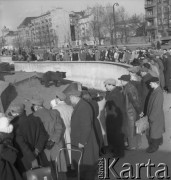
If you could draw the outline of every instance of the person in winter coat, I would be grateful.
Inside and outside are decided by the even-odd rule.
[[[124,106],[124,97],[119,86],[118,88],[116,85],[116,80],[114,79],[107,79],[104,83],[106,90],[106,95],[105,99],[106,99],[105,111],[106,129],[107,137],[109,148],[111,147],[113,155],[119,157],[124,155],[124,136],[122,131],[122,127],[124,123],[125,119],[125,109],[123,108]]]
[[[14,165],[17,155],[17,151],[14,147],[13,144],[13,135],[12,130],[13,132],[13,126],[9,123],[9,119],[1,114],[0,121],[0,179],[3,180],[22,180],[22,179],[19,173],[15,167]]]
[[[89,103],[92,108],[93,112],[93,125],[95,133],[95,134],[99,148],[99,155],[101,154],[101,150],[104,145],[102,132],[100,123],[98,118],[97,118],[99,114],[99,107],[97,101],[93,100],[89,92],[85,90],[83,91],[82,92],[82,97],[85,101]]]
[[[152,89],[151,88],[148,83],[149,79],[151,79],[153,77],[149,72],[148,74],[148,69],[144,67],[142,67],[140,71],[141,77],[142,77],[141,81],[141,85],[142,89],[141,92],[142,90],[141,102],[143,110],[144,115],[146,115],[147,110],[147,106],[148,102],[151,92]]]
[[[65,125],[65,129],[64,136],[66,147],[69,149],[71,149],[71,136],[70,138],[71,130],[71,118],[73,110],[73,107],[69,105],[68,106],[65,102],[66,97],[64,93],[57,91],[56,94],[56,98],[51,101],[51,105],[52,109],[57,109],[55,110],[59,111],[61,117]],[[69,160],[69,164],[71,164],[71,152],[72,151],[68,150]]]
[[[32,108],[34,112],[33,111],[33,116],[36,117],[40,118],[44,126],[47,133],[48,133],[49,137],[46,147],[45,152],[48,159],[52,167],[52,169],[54,173],[54,178],[55,176],[56,169],[55,166],[55,161],[57,157],[58,159],[58,171],[61,172],[66,172],[67,170],[66,160],[65,157],[64,152],[62,152],[61,157],[59,157],[59,151],[63,146],[64,148],[64,140],[63,136],[65,129],[64,125],[59,112],[57,110],[47,109],[43,106],[44,101],[40,98],[36,98],[31,100]]]
[[[40,160],[43,164],[47,164],[47,159],[45,154],[44,153],[44,149],[49,137],[40,119],[30,116],[28,118],[24,112],[24,107],[23,105],[16,104],[10,108],[11,115],[15,118],[11,121],[14,127],[14,140],[15,146],[19,151],[19,153],[17,159],[17,167],[21,174],[25,173],[26,171],[31,169],[32,168],[38,167]]]
[[[168,93],[171,93],[171,55],[167,55],[166,64],[165,79],[166,83],[165,87],[166,85],[166,89]]]
[[[159,146],[163,143],[163,134],[165,131],[165,122],[163,106],[164,99],[163,92],[160,86],[159,78],[155,77],[152,77],[148,82],[151,87],[153,90],[153,91],[148,102],[147,110],[147,114],[149,122],[149,133],[147,137],[148,137],[149,146],[146,151],[148,153],[152,153],[158,150]]]
[[[97,160],[98,162],[99,154],[99,149],[96,138],[93,126],[93,112],[91,107],[87,102],[80,98],[82,92],[78,90],[78,86],[77,83],[71,83],[63,92],[69,99],[71,103],[74,107],[74,110],[71,119],[71,144],[83,150],[83,154],[81,166],[81,178],[87,180],[93,180],[95,175],[96,169],[95,171]],[[73,166],[74,164],[76,167],[79,159],[79,153],[77,152],[72,152],[71,154]]]
[[[129,145],[128,149],[130,150],[134,150],[139,148],[141,142],[140,141],[140,136],[136,134],[135,129],[135,122],[143,115],[142,110],[140,98],[138,92],[136,88],[130,81],[130,75],[123,75],[118,79],[122,81],[121,82],[123,87],[123,91],[125,98],[126,111],[127,121],[126,120],[127,124],[125,122],[125,126],[124,128],[126,137],[128,140],[128,145]]]

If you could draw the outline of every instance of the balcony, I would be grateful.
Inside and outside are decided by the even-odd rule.
[[[157,5],[154,3],[146,3],[145,5],[145,9],[152,8]]]
[[[155,25],[148,25],[150,26],[146,26],[146,30],[156,30],[157,28],[157,26]]]
[[[145,17],[146,21],[148,19],[152,19],[156,17],[155,15],[151,14],[146,14]]]

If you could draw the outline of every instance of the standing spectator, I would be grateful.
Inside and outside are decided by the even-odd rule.
[[[35,117],[39,117],[42,122],[49,136],[45,151],[47,157],[50,163],[52,170],[53,178],[56,179],[56,166],[55,164],[56,156],[59,160],[59,151],[64,145],[64,137],[63,139],[64,130],[65,130],[63,122],[58,111],[56,110],[50,110],[43,107],[43,99],[39,98],[40,99],[36,98],[31,100],[32,106],[33,111],[34,109],[33,116]],[[58,171],[61,172],[66,172],[67,170],[66,161],[65,157],[64,152],[63,153],[61,156],[60,161],[58,161]]]
[[[95,61],[100,61],[100,51],[97,49],[95,49]]]
[[[122,131],[122,127],[125,122],[124,121],[125,115],[124,102],[124,98],[120,88],[116,86],[116,80],[114,79],[107,79],[104,83],[106,90],[107,90],[106,95],[106,103],[105,107],[106,113],[106,129],[108,144],[111,149],[112,149],[113,155],[119,157],[124,155],[124,137]]]
[[[166,70],[165,74],[166,82],[166,89],[168,93],[171,93],[171,55],[168,55],[167,59],[166,60]]]
[[[17,161],[18,161],[17,165],[19,165],[18,167],[21,174],[32,168],[38,167],[38,160],[42,159],[41,160],[43,164],[47,163],[45,154],[44,153],[44,148],[46,143],[48,139],[48,135],[45,130],[43,125],[39,118],[31,117],[33,116],[26,117],[26,116],[21,108],[24,108],[21,106],[16,107],[11,110],[12,115],[16,118],[14,120],[15,122],[18,118],[18,125],[14,122],[13,123],[18,126],[16,130],[15,135],[15,142],[19,150],[19,155]]]
[[[104,145],[103,141],[103,137],[100,123],[97,117],[98,117],[99,113],[99,107],[97,101],[93,100],[90,94],[87,90],[83,90],[85,91],[82,91],[82,97],[85,101],[89,103],[92,108],[93,112],[93,126],[95,133],[96,138],[99,148],[99,156],[101,153],[101,149]]]
[[[140,72],[142,79],[141,78],[142,93],[141,99],[142,101],[141,100],[144,115],[146,115],[147,110],[147,106],[151,91],[151,89],[148,83],[147,83],[149,80],[150,79],[153,77],[149,72],[148,74],[148,69],[143,66]],[[150,67],[150,66],[148,63],[149,67]]]
[[[55,99],[51,101],[51,105],[52,109],[57,109],[55,110],[59,111],[61,117],[65,125],[65,130],[64,137],[67,149],[71,149],[71,136],[70,138],[71,130],[71,116],[73,111],[73,107],[69,105],[68,106],[65,102],[66,97],[63,93],[58,91],[56,94],[56,98]],[[69,157],[69,164],[71,164],[71,152],[70,150],[68,151]]]
[[[147,137],[148,137],[149,146],[146,151],[149,153],[152,153],[158,150],[159,146],[163,143],[163,136],[162,136],[165,131],[165,121],[164,117],[163,104],[164,98],[162,88],[161,90],[160,85],[159,78],[155,77],[152,77],[148,82],[149,84],[153,90],[153,91],[150,97],[147,108],[147,114],[149,122],[149,133]]]
[[[63,61],[70,61],[70,58],[68,50],[67,50],[64,52]]]
[[[80,61],[86,61],[86,53],[84,49],[81,49],[80,54],[79,52]]]
[[[75,49],[74,52],[72,54],[72,61],[78,61],[79,59],[78,53]]]
[[[93,112],[91,106],[86,102],[82,99],[80,97],[82,92],[78,90],[78,85],[75,83],[73,83],[64,90],[64,92],[69,98],[71,103],[74,107],[74,110],[71,119],[71,141],[72,145],[76,146],[82,149],[83,148],[84,150],[81,167],[81,178],[87,180],[94,180],[95,172],[95,165],[99,157],[98,153],[96,153],[100,151],[99,150],[93,126]],[[76,165],[78,162],[78,155],[80,154],[72,152],[71,156],[73,165]]]
[[[136,134],[135,129],[135,122],[138,120],[142,113],[141,108],[141,102],[139,97],[138,92],[134,85],[131,83],[130,82],[130,75],[123,75],[118,79],[122,81],[121,82],[123,87],[123,91],[125,98],[126,111],[127,119],[127,126],[126,123],[124,128],[126,136],[128,139],[128,145],[129,145],[128,149],[130,150],[134,150],[138,148],[139,148],[140,142],[141,144],[139,136]]]

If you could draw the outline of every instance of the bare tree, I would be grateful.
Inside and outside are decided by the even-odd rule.
[[[113,39],[114,33],[114,26],[113,15],[112,8],[114,8],[110,5],[109,4],[106,8],[105,15],[104,14],[104,19],[103,23],[105,28],[106,28],[106,34],[107,32],[110,36],[110,43],[113,44],[114,44],[114,37]]]
[[[97,38],[99,42],[99,45],[101,45],[101,41],[104,37],[104,19],[103,21],[104,17],[104,8],[101,6],[97,5],[93,7],[91,11],[91,13],[92,13],[94,17],[92,21],[90,23],[91,30],[94,32],[92,33],[94,37],[95,41],[96,41]]]
[[[117,18],[120,20],[116,21],[119,23],[117,23],[117,27],[116,27],[118,32],[120,33],[121,39],[120,39],[122,43],[124,43],[122,42],[128,43],[129,31],[129,26],[128,21],[129,17],[127,13],[128,12],[126,12],[124,7],[120,7],[117,12]]]

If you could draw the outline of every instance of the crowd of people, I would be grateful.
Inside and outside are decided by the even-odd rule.
[[[51,167],[53,179],[57,179],[56,165],[59,172],[66,173],[77,169],[79,157],[79,153],[68,150],[66,153],[64,150],[59,158],[59,150],[63,147],[80,149],[83,153],[81,164],[81,179],[90,180],[95,178],[96,174],[98,158],[108,153],[113,157],[123,157],[126,150],[137,150],[141,148],[141,141],[142,135],[136,132],[136,122],[143,117],[148,117],[149,128],[145,131],[149,146],[146,150],[147,153],[155,153],[163,143],[163,134],[165,131],[165,123],[163,107],[164,96],[163,93],[171,93],[171,56],[168,50],[163,50],[162,53],[158,51],[153,51],[139,50],[135,51],[134,58],[130,61],[126,54],[129,50],[123,49],[124,54],[127,58],[122,58],[123,62],[134,65],[128,68],[129,74],[124,74],[118,79],[111,78],[103,82],[107,92],[91,93],[89,89],[83,88],[80,83],[71,83],[63,92],[56,91],[56,97],[50,102],[51,110],[44,107],[44,99],[36,97],[26,101],[30,104],[31,114],[27,115],[25,106],[25,102],[18,104],[12,104],[9,108],[8,114],[0,113],[0,172],[2,180],[10,179],[13,180],[20,180],[25,172],[32,168],[40,166],[38,165]],[[114,61],[120,57],[114,53],[111,57],[109,51],[105,51],[103,59]]]
[[[13,62],[14,61],[65,61],[109,61],[113,62],[130,63],[135,59],[137,59],[141,57],[145,57],[151,51],[155,49],[150,47],[146,48],[138,48],[134,50],[129,49],[125,46],[121,48],[115,47],[99,47],[101,46],[93,47],[85,46],[85,47],[66,49],[67,48],[55,49],[36,49],[32,48],[28,49],[21,48],[12,50],[4,50],[4,48],[1,52],[2,55],[12,55]],[[163,54],[163,50],[159,49],[161,50],[157,50]],[[171,49],[168,49],[168,52],[171,53]]]

